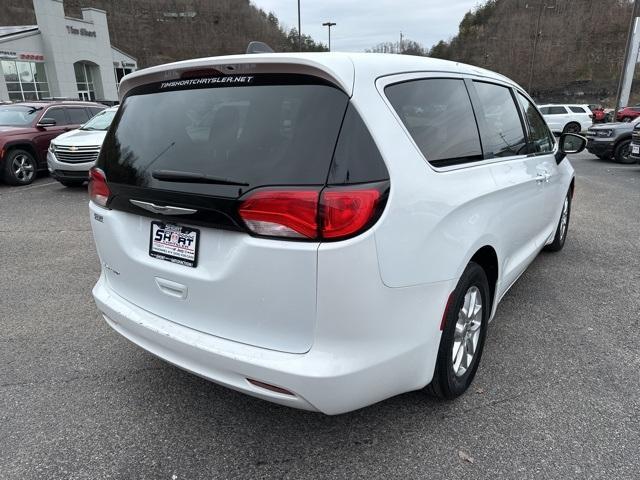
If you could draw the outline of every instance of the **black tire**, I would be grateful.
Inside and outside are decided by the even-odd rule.
[[[25,150],[17,149],[9,151],[5,157],[3,172],[3,178],[6,183],[10,185],[26,185],[31,184],[36,177],[37,171],[37,162],[31,153]]]
[[[60,183],[64,186],[70,188],[75,188],[80,187],[84,184],[84,180],[59,180]]]
[[[627,139],[620,142],[616,147],[614,153],[614,157],[616,162],[624,164],[631,164],[637,162],[630,156],[631,150],[631,140]]]
[[[563,202],[563,206],[556,230],[553,242],[544,247],[544,251],[555,252],[561,251],[564,246],[567,237],[570,221],[572,198],[571,189],[567,194]],[[567,209],[566,214],[566,222],[563,230],[562,226],[565,211],[565,204]]]
[[[461,277],[453,293],[452,299],[445,317],[445,324],[440,343],[433,379],[427,389],[427,393],[441,399],[453,399],[461,395],[468,389],[474,378],[480,361],[484,345],[491,308],[490,294],[488,282],[485,272],[477,263],[470,262]],[[453,355],[453,350],[456,343],[456,336],[460,336],[460,328],[456,329],[461,311],[465,303],[465,295],[475,287],[476,297],[479,292],[482,304],[479,314],[479,334],[476,341],[476,347],[470,363],[464,371],[458,370],[458,375],[456,373]],[[459,345],[466,344],[466,341],[457,341]],[[464,328],[465,336],[468,332]],[[462,361],[458,367],[462,367]]]
[[[571,122],[565,126],[562,133],[570,133],[579,134],[581,131],[581,126],[579,123],[575,122]]]

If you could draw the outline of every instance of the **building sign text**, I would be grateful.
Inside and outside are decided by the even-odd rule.
[[[78,28],[71,26],[67,25],[66,27],[69,34],[78,35],[88,37],[95,37],[97,36],[96,31],[91,31],[84,28]]]
[[[45,56],[41,54],[27,53],[20,53],[18,56],[19,59],[22,60],[44,61]]]

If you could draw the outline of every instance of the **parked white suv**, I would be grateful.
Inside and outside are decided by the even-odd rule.
[[[587,131],[593,125],[593,114],[587,105],[553,105],[549,104],[540,106],[539,108],[550,129],[555,133],[572,133],[576,134]]]
[[[50,175],[65,186],[70,187],[80,186],[89,179],[89,171],[94,165],[107,131],[119,107],[112,107],[102,111],[92,118],[79,128],[60,135],[51,141],[47,154],[47,164]]]
[[[90,182],[91,223],[103,271],[92,293],[108,324],[134,343],[177,366],[234,389],[281,404],[332,414],[351,411],[403,392],[425,388],[443,398],[453,398],[466,391],[478,367],[489,322],[500,299],[542,249],[561,250],[566,238],[575,174],[564,153],[582,150],[585,139],[569,134],[556,141],[531,100],[521,88],[504,77],[482,69],[434,59],[395,55],[330,53],[241,55],[186,61],[142,70],[125,77],[120,87],[122,105],[108,133]]]

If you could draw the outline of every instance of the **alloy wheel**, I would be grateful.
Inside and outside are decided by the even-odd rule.
[[[564,201],[563,208],[561,216],[560,225],[560,239],[563,240],[565,236],[567,231],[569,212],[569,199],[567,196]]]
[[[630,156],[631,152],[631,148],[630,143],[622,148],[622,155],[621,155],[624,162],[625,163],[627,162]]]
[[[12,162],[12,169],[16,179],[22,183],[25,183],[31,181],[35,174],[35,166],[30,158],[27,155],[21,154],[15,156]]]
[[[475,286],[471,286],[465,294],[463,304],[458,314],[458,319],[455,327],[452,354],[453,369],[456,376],[461,377],[467,372],[473,362],[479,342],[483,313],[482,297],[479,288]]]

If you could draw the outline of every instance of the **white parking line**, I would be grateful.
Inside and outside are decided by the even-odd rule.
[[[0,190],[0,196],[3,195],[13,194],[17,193],[21,193],[29,190],[43,187],[55,184],[59,182],[54,181],[50,181],[52,182],[32,186],[28,187],[14,187],[12,188],[10,187],[5,191]]]

